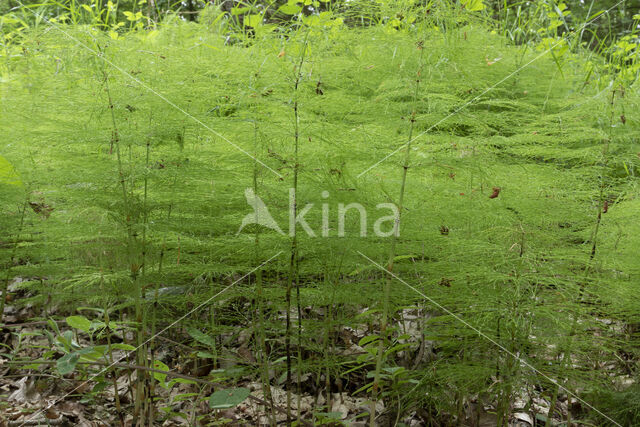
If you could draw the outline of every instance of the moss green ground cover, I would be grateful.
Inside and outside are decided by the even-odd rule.
[[[393,337],[410,345],[389,352],[384,367],[405,367],[404,381],[387,387],[385,417],[425,408],[435,417],[463,413],[467,403],[482,397],[489,406],[554,392],[551,377],[615,420],[634,419],[638,406],[633,387],[616,385],[630,372],[626,361],[638,356],[636,325],[640,314],[636,298],[639,278],[638,173],[640,147],[637,87],[619,88],[597,73],[588,73],[587,55],[564,55],[560,67],[549,54],[518,70],[543,52],[508,45],[501,37],[473,24],[446,32],[434,27],[405,35],[377,29],[328,28],[287,38],[266,34],[245,44],[225,45],[225,38],[202,25],[181,23],[113,40],[98,32],[64,29],[92,50],[99,46],[107,63],[54,28],[30,33],[21,54],[8,58],[0,86],[1,167],[7,177],[10,162],[23,186],[2,178],[1,255],[9,280],[22,276],[28,295],[19,303],[42,302],[45,312],[72,313],[76,306],[133,308],[141,286],[145,313],[165,326],[275,256],[264,268],[268,356],[275,386],[284,374],[283,308],[291,237],[263,228],[256,251],[252,225],[237,234],[243,219],[251,210],[244,197],[257,169],[258,193],[281,228],[287,232],[294,162],[294,101],[298,100],[300,131],[298,205],[314,204],[305,218],[317,237],[298,232],[300,304],[303,309],[302,372],[312,374],[313,383],[326,371],[349,394],[370,383],[376,345],[360,341],[362,354],[348,353],[352,342],[377,333],[385,274],[361,254],[385,266],[391,239],[374,235],[374,221],[390,212],[376,207],[379,203],[397,203],[411,119],[415,121],[394,273],[423,294],[394,279],[391,298],[397,314],[420,309],[422,335],[404,337],[399,314],[395,315]],[[240,330],[256,331],[254,275],[250,275],[166,333],[180,338],[179,328],[196,327],[218,340],[217,357],[242,370],[227,375],[230,387],[255,377],[259,369],[232,351]],[[338,236],[338,204],[359,203],[368,210],[367,237],[361,237],[357,211],[348,211],[344,238]],[[577,402],[579,418],[609,422],[586,405]],[[293,83],[306,36],[307,44],[298,92]],[[323,203],[329,208],[329,237],[321,236]],[[423,339],[430,343],[432,356],[418,357]],[[356,331],[350,342],[340,332],[347,326]],[[398,148],[398,152],[368,172],[360,174]],[[561,356],[570,341],[571,362]],[[501,350],[468,325],[500,344]],[[31,203],[21,215],[25,194]],[[514,76],[484,92],[512,72]],[[451,311],[434,306],[425,296]]]

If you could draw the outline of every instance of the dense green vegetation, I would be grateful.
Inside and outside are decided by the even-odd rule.
[[[109,15],[110,5],[73,2],[4,10],[0,59],[0,277],[2,328],[0,418],[3,422],[54,419],[73,424],[96,420],[112,425],[273,425],[277,423],[330,425],[639,425],[640,308],[636,292],[640,281],[638,171],[640,164],[637,17],[627,2],[594,6],[545,2],[522,4],[474,1],[395,2],[324,4],[319,14],[294,3],[233,13],[209,4],[193,22],[173,13],[151,14],[138,7]],[[278,226],[260,216],[256,195]]]

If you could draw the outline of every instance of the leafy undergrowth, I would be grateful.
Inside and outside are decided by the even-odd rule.
[[[384,346],[379,422],[434,425],[492,423],[505,414],[524,423],[546,418],[550,403],[558,400],[553,417],[583,424],[637,423],[638,308],[635,298],[640,266],[637,185],[639,116],[637,87],[623,88],[588,70],[586,56],[565,54],[560,65],[548,54],[519,69],[543,52],[512,46],[477,24],[446,31],[435,28],[399,34],[382,28],[350,29],[330,25],[286,37],[268,34],[234,44],[202,24],[173,23],[159,30],[135,33],[117,39],[83,28],[35,31],[25,36],[22,54],[11,57],[1,83],[0,184],[2,188],[0,251],[10,285],[4,322],[44,321],[3,330],[3,417],[20,423],[33,414],[72,422],[129,419],[134,411],[136,375],[147,372],[154,399],[146,398],[156,422],[267,423],[270,412],[258,400],[246,400],[230,409],[211,409],[207,403],[212,390],[248,388],[260,400],[266,376],[271,386],[274,407],[286,408],[286,291],[291,251],[289,231],[290,190],[297,167],[297,209],[313,204],[304,217],[315,237],[298,225],[297,247],[299,299],[294,288],[292,308],[293,412],[314,423],[364,422],[378,348],[385,273],[391,246],[392,208],[400,195],[406,142],[412,138],[399,237],[393,256],[390,334]],[[242,222],[251,211],[247,188],[257,193],[283,232]],[[366,225],[355,208],[348,210],[341,237],[339,204],[359,203],[366,212]],[[142,361],[129,351],[143,343],[134,335],[143,325],[145,341]],[[294,105],[298,105],[298,166],[296,162]],[[114,368],[78,363],[120,361]],[[567,388],[553,399],[556,382]],[[113,380],[120,392],[118,415]],[[143,363],[150,371],[126,368]]]

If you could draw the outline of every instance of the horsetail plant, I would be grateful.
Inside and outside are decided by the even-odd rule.
[[[595,411],[564,407],[561,389],[574,389],[576,396],[605,407],[617,418],[637,386],[613,387],[615,371],[637,359],[635,347],[618,343],[632,336],[638,313],[628,300],[637,272],[635,213],[638,119],[634,109],[622,110],[620,85],[597,86],[608,58],[599,58],[604,41],[584,52],[572,42],[562,64],[563,80],[552,54],[528,67],[528,59],[546,35],[558,42],[540,5],[510,5],[502,1],[507,40],[491,31],[495,26],[469,13],[484,2],[435,1],[431,6],[389,5],[365,11],[370,28],[352,28],[359,21],[337,9],[302,16],[297,5],[284,5],[294,23],[290,29],[268,21],[275,16],[262,10],[247,16],[258,25],[250,36],[245,25],[225,43],[223,34],[197,23],[167,22],[153,30],[139,28],[133,36],[111,37],[109,53],[121,48],[115,65],[160,89],[161,95],[228,137],[253,147],[253,177],[235,151],[203,136],[185,158],[183,118],[161,101],[116,79],[111,70],[98,70],[100,105],[96,108],[91,80],[78,78],[87,71],[79,47],[54,32],[24,33],[23,42],[4,45],[12,55],[0,82],[3,104],[0,124],[8,135],[0,150],[17,159],[33,157],[34,186],[59,206],[51,220],[30,223],[29,204],[23,207],[20,230],[1,233],[0,248],[10,270],[0,288],[19,282],[3,321],[14,321],[14,307],[44,301],[56,316],[81,298],[105,308],[96,323],[128,322],[132,327],[121,338],[112,329],[88,339],[106,345],[105,372],[87,380],[114,389],[115,398],[96,391],[82,394],[95,402],[111,401],[112,424],[133,418],[140,426],[161,423],[176,415],[178,399],[154,413],[154,404],[176,394],[152,380],[164,370],[186,368],[222,393],[246,384],[265,397],[239,410],[201,409],[204,390],[183,390],[181,413],[189,423],[224,423],[227,415],[249,424],[353,423],[364,417],[370,424],[472,424],[485,415],[504,427],[521,411],[556,422],[572,417],[597,424]],[[306,218],[328,232],[315,240],[303,235],[306,189],[320,184],[341,202],[393,200],[395,217],[390,242],[331,235],[328,196],[323,196],[322,216],[316,199]],[[287,234],[268,233],[255,223],[247,240],[233,237],[242,203],[236,191],[244,181],[256,197],[266,198],[283,183],[291,187],[295,219]],[[155,336],[166,322],[223,288],[228,279],[245,273],[247,264],[259,264],[268,246],[285,244],[289,253],[284,265],[264,267],[248,274],[249,286],[232,291],[188,321],[206,323],[210,352],[196,352],[179,342],[195,335],[175,327],[167,337]],[[350,172],[378,160],[387,140],[398,141],[399,164],[381,163],[375,174],[394,191],[358,185]],[[151,110],[157,131],[148,141],[134,114],[122,111],[124,90],[134,96],[137,110]],[[270,184],[259,172],[259,160],[267,150],[287,177]],[[382,258],[383,276],[363,269],[350,247],[372,251]],[[267,71],[282,71],[245,91],[244,72],[253,74],[262,54]],[[464,114],[456,114],[473,94],[514,70],[518,71],[489,98],[473,96]],[[266,116],[289,127],[284,141],[266,140]],[[607,92],[602,114],[576,104],[583,97]],[[422,300],[391,280],[400,272],[425,289]],[[413,141],[424,125],[452,112],[450,118],[428,129],[428,143],[418,151]],[[457,313],[507,352],[499,351],[450,315]],[[137,345],[129,364],[119,363],[119,350]],[[528,373],[519,358],[536,364],[548,378]],[[638,104],[638,93],[629,84],[624,102]],[[432,63],[417,41],[417,30],[437,61]],[[508,182],[508,188],[486,198],[491,185]],[[12,207],[7,223],[19,223],[20,207]],[[314,96],[310,73],[323,69]],[[423,66],[429,73],[428,96],[420,76]],[[623,424],[633,425],[638,416],[631,408]],[[88,111],[55,121],[60,111],[75,112]],[[600,319],[616,323],[593,333]],[[451,310],[426,312],[430,302]],[[81,346],[88,338],[78,329],[74,338]],[[48,93],[63,94],[54,109]],[[117,389],[128,377],[127,399]],[[160,340],[170,340],[176,345],[165,352]],[[352,12],[364,3],[356,1],[344,6]],[[288,52],[272,50],[285,39]],[[271,210],[287,205],[276,196]],[[109,33],[95,32],[96,39],[107,40]],[[487,54],[505,59],[484,62]],[[220,94],[213,102],[205,92]],[[233,119],[248,113],[250,121]],[[316,38],[316,28],[328,29]],[[41,357],[58,357],[56,350]]]
[[[397,218],[395,219],[394,232],[392,236],[386,268],[389,273],[393,272],[393,266],[396,255],[396,250],[400,232],[400,224],[404,201],[408,170],[410,166],[410,160],[411,146],[416,119],[421,77],[422,79],[423,59],[424,41],[420,40],[416,44],[419,54],[419,58],[418,69],[416,73],[413,100],[413,110],[409,117],[409,128],[407,140],[404,152],[404,157],[397,205]],[[376,404],[382,389],[381,382],[381,372],[384,361],[384,350],[388,342],[387,331],[391,309],[391,288],[393,277],[389,274],[385,275],[383,298],[383,306],[380,329],[380,334],[376,357],[376,362],[373,383],[371,389],[371,398],[369,420],[370,427],[375,427],[376,411]]]
[[[300,306],[298,272],[298,243],[297,232],[298,226],[296,222],[292,231],[289,259],[290,257],[289,265],[285,300],[286,302],[286,317],[285,346],[287,371],[286,376],[287,400],[287,425],[291,425],[291,398],[292,374],[291,351],[291,295],[292,289],[295,283],[298,299],[297,304]],[[293,109],[294,129],[294,159],[291,196],[291,216],[296,219],[297,213],[297,199],[298,183],[300,167],[299,148],[300,144],[299,111],[299,88],[302,78],[302,69],[305,63],[305,57],[308,45],[308,40],[310,29],[306,31],[298,63],[294,65]],[[298,318],[299,328],[302,320],[300,317],[301,310],[298,306]],[[300,381],[300,372],[298,369],[298,385]],[[300,357],[298,357],[298,367],[300,362]],[[301,396],[298,392],[298,400]],[[300,348],[300,342],[297,347]]]
[[[134,228],[135,214],[132,197],[134,175],[130,174],[129,181],[126,177],[122,156],[121,143],[115,116],[114,105],[109,82],[109,76],[104,62],[100,60],[102,77],[112,121],[111,154],[115,148],[117,164],[118,179],[122,197],[123,209],[123,220],[126,231],[126,249],[129,272],[129,277],[135,293],[135,316],[137,328],[136,339],[136,358],[138,366],[147,367],[147,362],[145,340],[145,326],[143,310],[143,284],[142,280],[146,241],[146,231],[143,231],[144,240],[141,253],[137,254],[136,235]],[[134,423],[138,422],[142,425],[146,424],[146,413],[144,404],[148,381],[148,372],[139,368],[136,380],[136,393],[134,405]],[[146,209],[148,185],[147,178],[145,173],[144,196],[144,209]],[[133,162],[133,147],[129,143],[129,162]],[[149,167],[149,142],[147,142],[146,167]],[[102,56],[106,54],[105,49],[98,46],[98,50]],[[144,213],[146,222],[146,213]]]
[[[263,282],[263,268],[258,268],[255,273],[256,293],[256,305],[258,329],[257,335],[260,372],[263,390],[263,394],[268,404],[269,408],[265,408],[269,413],[269,422],[272,427],[276,425],[276,420],[274,407],[269,378],[269,361],[266,344],[265,306]],[[254,195],[259,196],[258,180],[259,164],[257,160],[258,156],[258,125],[256,120],[253,121],[254,133],[254,148],[253,187]],[[255,265],[261,265],[260,252],[260,227],[255,227],[254,236],[254,261]],[[256,222],[259,222],[259,210],[255,210]]]

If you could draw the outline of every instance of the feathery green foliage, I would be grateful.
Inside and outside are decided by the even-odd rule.
[[[31,294],[23,303],[53,304],[71,313],[78,305],[117,310],[139,323],[151,310],[165,326],[189,312],[179,325],[201,330],[215,339],[220,360],[234,359],[232,343],[246,327],[260,357],[273,371],[272,384],[285,383],[285,300],[293,282],[299,289],[298,310],[289,310],[295,331],[301,321],[301,342],[292,339],[295,377],[308,373],[359,397],[368,397],[379,350],[385,351],[380,373],[385,420],[392,421],[425,407],[437,423],[463,416],[472,397],[494,406],[499,424],[508,423],[514,400],[553,395],[556,381],[603,412],[582,405],[582,421],[636,423],[639,405],[632,388],[620,389],[606,364],[624,364],[621,357],[637,357],[637,326],[640,316],[634,293],[639,275],[638,177],[640,116],[634,57],[611,63],[582,51],[579,44],[556,45],[555,38],[527,49],[477,20],[470,11],[440,8],[411,25],[344,26],[346,17],[331,13],[303,18],[297,32],[256,25],[255,34],[231,45],[217,27],[174,20],[159,27],[114,37],[87,26],[40,27],[21,33],[20,52],[3,57],[0,122],[4,137],[0,150],[1,223],[0,263]],[[249,209],[244,195],[247,187],[257,193],[286,235],[262,227],[251,225],[238,232]],[[391,213],[379,203],[399,204],[398,189],[403,186],[401,231],[388,261],[390,239],[374,235],[374,221]],[[289,235],[289,190],[295,175],[298,210],[312,203],[306,219],[316,236],[298,230],[293,249]],[[360,203],[368,214],[365,237],[355,208],[346,214],[344,238],[339,236],[338,204]],[[377,342],[388,279],[389,337],[382,347]],[[403,284],[367,260],[363,255],[386,267],[389,263]],[[251,362],[243,366],[243,377],[259,376],[260,369]],[[328,236],[322,236],[323,204],[328,206]],[[413,129],[407,164],[403,163],[410,121]],[[259,278],[248,272],[282,252],[261,268]],[[570,360],[561,352],[572,335]],[[394,220],[386,220],[381,229],[389,233]],[[357,332],[345,339],[344,326]],[[290,270],[290,256],[295,253],[295,270]],[[546,47],[558,54],[540,56]]]

